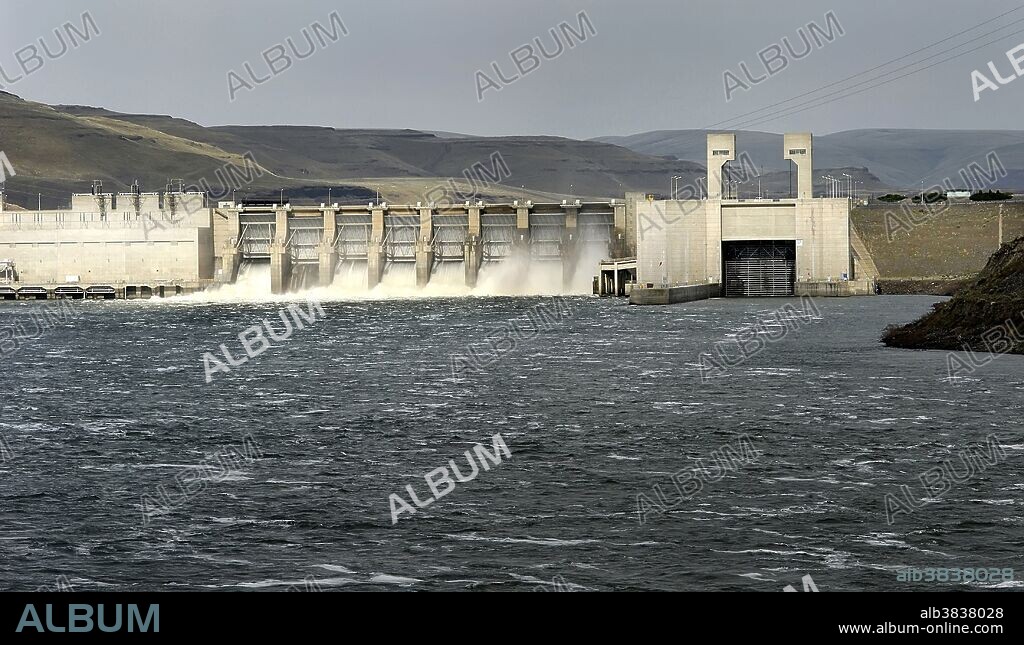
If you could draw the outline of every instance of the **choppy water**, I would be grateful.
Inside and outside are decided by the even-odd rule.
[[[698,355],[783,304],[776,300],[720,300],[667,307],[634,308],[620,301],[572,298],[572,315],[478,374],[452,379],[450,357],[548,298],[511,298],[341,302],[324,304],[328,317],[208,386],[201,356],[224,342],[239,355],[238,332],[278,311],[279,304],[139,302],[84,303],[78,319],[27,344],[0,366],[3,389],[0,433],[9,448],[0,467],[0,589],[32,589],[66,575],[75,589],[280,589],[312,579],[323,589],[526,590],[542,585],[579,590],[779,590],[810,573],[820,590],[948,588],[952,585],[896,583],[896,570],[903,567],[1010,567],[1023,577],[1020,461],[1024,357],[1004,356],[957,385],[947,382],[945,353],[886,350],[877,340],[885,325],[912,320],[930,308],[929,297],[883,297],[817,301],[823,316],[705,386],[699,378]],[[882,497],[906,484],[916,491],[918,474],[993,434],[1006,446],[1007,458],[920,511],[886,523]],[[763,454],[678,506],[639,525],[635,499],[675,473],[745,433]],[[408,485],[425,494],[424,475],[500,432],[513,456],[393,527],[387,499]],[[252,434],[264,455],[144,527],[141,500],[162,485],[175,491],[174,475]],[[1,327],[41,303],[0,304]]]

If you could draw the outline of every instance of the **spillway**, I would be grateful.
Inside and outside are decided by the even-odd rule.
[[[278,295],[316,291],[339,295],[411,296],[426,295],[591,293],[598,260],[623,254],[625,247],[625,202],[585,202],[579,200],[556,203],[517,202],[500,204],[470,203],[442,207],[435,204],[392,205],[382,202],[359,206],[294,207],[289,204],[222,204],[216,211],[222,222],[215,228],[218,274],[225,283],[235,281],[244,263],[269,260],[271,293]]]

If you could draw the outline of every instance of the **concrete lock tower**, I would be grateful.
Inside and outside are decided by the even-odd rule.
[[[797,168],[797,185],[796,198],[801,200],[808,199],[813,199],[813,165],[812,148],[813,138],[811,133],[786,133],[784,137],[784,159],[793,161]]]
[[[633,200],[637,233],[636,254],[637,286],[630,294],[634,304],[665,304],[722,295],[726,297],[766,297],[870,295],[874,290],[870,279],[859,279],[853,271],[850,218],[851,203],[847,197],[814,197],[812,141],[811,133],[787,133],[784,137],[784,158],[797,164],[796,198],[741,198],[727,188],[736,184],[725,175],[727,163],[738,159],[735,134],[717,133],[707,135],[708,199]]]
[[[707,173],[708,199],[719,200],[723,198],[722,188],[723,180],[723,174],[722,169],[727,162],[735,160],[736,140],[735,133],[720,133],[718,134],[709,134],[707,138]]]

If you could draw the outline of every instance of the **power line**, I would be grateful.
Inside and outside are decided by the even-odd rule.
[[[944,38],[924,47],[920,48],[887,61],[875,67],[834,82],[789,98],[765,106],[751,112],[746,113],[712,124],[701,129],[709,130],[723,124],[730,123],[770,109],[773,107],[787,103],[835,86],[865,75],[888,66],[894,63],[932,48],[936,46],[973,31],[979,28],[994,22],[998,19],[1020,10],[1024,9],[1023,5],[990,18],[981,23],[963,31]],[[995,32],[990,32],[987,34],[971,39],[965,42],[918,61],[909,64],[912,66],[936,56],[971,43],[977,40],[990,36]],[[1012,23],[1001,27],[994,31],[998,32],[1021,22],[1024,18],[1019,18]],[[905,66],[881,75],[886,76],[909,66]]]
[[[881,82],[874,86],[822,100],[823,96],[813,100],[822,102],[796,109],[788,108],[755,119],[731,126],[731,129],[741,129],[772,121],[818,107],[874,89],[895,81],[902,79],[979,50],[1007,37],[1024,33],[1024,29],[1016,31],[996,38],[977,47],[946,58],[926,66]],[[914,65],[962,46],[969,43],[965,43],[935,55],[901,68],[883,74],[873,79],[856,84],[841,91],[846,92],[854,88],[879,79],[887,75]]]

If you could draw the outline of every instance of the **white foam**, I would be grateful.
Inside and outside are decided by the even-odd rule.
[[[294,302],[312,299],[323,302],[338,301],[452,297],[591,295],[599,261],[607,256],[607,249],[589,245],[581,249],[576,271],[564,285],[562,261],[539,261],[519,254],[500,261],[482,263],[475,288],[465,285],[465,264],[461,262],[442,262],[435,265],[428,284],[421,288],[416,286],[416,267],[414,262],[390,262],[386,264],[380,283],[372,289],[367,288],[367,261],[344,261],[339,263],[331,285],[327,287],[312,286],[316,281],[309,267],[302,267],[302,287],[291,293],[280,295],[271,294],[270,264],[266,262],[243,263],[235,283],[215,286],[198,293],[170,298],[144,301],[151,304],[166,303]]]

